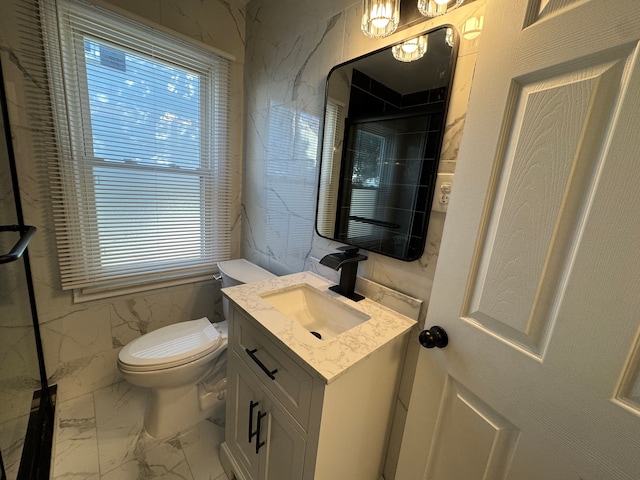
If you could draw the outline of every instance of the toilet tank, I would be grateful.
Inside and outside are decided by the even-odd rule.
[[[220,262],[218,262],[218,268],[220,272],[223,288],[270,279],[277,276],[260,267],[244,259],[236,259]],[[223,312],[225,320],[228,319],[228,299],[223,296]]]

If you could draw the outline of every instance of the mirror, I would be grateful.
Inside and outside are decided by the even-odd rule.
[[[415,61],[398,61],[391,50],[404,44],[383,49],[334,67],[329,74],[327,83],[316,224],[316,230],[320,236],[409,262],[420,258],[424,249],[444,130],[444,126],[456,56],[456,32],[447,25],[416,37],[401,54],[410,55],[426,43],[426,53]]]

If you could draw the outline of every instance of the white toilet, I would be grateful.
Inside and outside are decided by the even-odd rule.
[[[228,301],[223,297],[224,322],[212,323],[206,318],[182,322],[157,329],[132,341],[121,350],[118,357],[118,369],[126,380],[132,384],[151,389],[144,421],[145,431],[153,437],[164,438],[187,429],[205,418],[224,416],[224,402],[226,391],[226,361]],[[273,278],[273,274],[243,259],[222,262],[218,264],[222,279],[222,287],[230,286]]]

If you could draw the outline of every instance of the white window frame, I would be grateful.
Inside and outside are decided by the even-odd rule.
[[[231,194],[228,144],[229,58],[115,13],[77,0],[44,0],[41,5],[49,72],[58,154],[50,164],[51,187],[62,288],[74,291],[74,301],[85,301],[210,279],[216,271],[216,261],[229,259],[231,222],[230,213]],[[201,152],[200,167],[194,170],[182,169],[167,170],[157,166],[117,164],[93,157],[90,114],[84,60],[84,44],[79,42],[78,32],[82,32],[86,22],[90,26],[86,36],[136,52],[137,42],[146,44],[154,52],[153,61],[173,63],[184,69],[196,69],[201,80],[201,93],[208,89],[208,95],[201,95],[200,134]],[[133,267],[129,265],[103,267],[99,238],[92,234],[99,226],[92,174],[86,172],[100,165],[156,173],[160,177],[169,173],[179,178],[199,177],[200,181],[200,221],[199,254],[183,260],[175,249],[168,252],[174,259],[169,261],[159,258]]]

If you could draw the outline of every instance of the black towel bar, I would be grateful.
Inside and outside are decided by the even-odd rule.
[[[0,232],[20,232],[20,237],[9,253],[0,256],[0,264],[12,262],[20,258],[26,249],[28,244],[36,231],[36,227],[27,225],[9,225],[5,226],[0,226]]]

